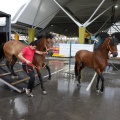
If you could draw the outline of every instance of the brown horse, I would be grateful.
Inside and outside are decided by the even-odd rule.
[[[27,46],[27,45],[24,44],[19,41],[10,40],[12,41],[7,41],[5,44],[1,45],[0,52],[0,57],[1,61],[4,57],[5,56],[6,58],[6,64],[11,73],[11,77],[14,78],[18,78],[18,77],[15,73],[13,67],[17,60],[18,59],[18,55],[23,48]],[[43,90],[43,94],[46,94],[46,92],[43,85],[43,81],[40,70],[41,70],[41,66],[42,68],[45,64],[45,55],[41,55],[35,54],[33,60],[33,64],[35,67],[40,81],[42,90]],[[35,43],[37,47],[35,48],[39,51],[51,51],[53,47],[53,44],[52,37],[48,37],[48,38],[45,36],[42,37],[38,40],[32,43],[32,44]],[[49,77],[51,77],[50,75]]]
[[[75,75],[79,83],[80,86],[81,70],[86,66],[90,68],[93,68],[97,74],[98,75],[97,80],[96,88],[98,92],[99,90],[99,80],[101,79],[102,82],[100,90],[102,93],[104,90],[104,78],[102,74],[102,73],[107,65],[108,65],[108,60],[107,62],[108,56],[108,54],[110,51],[114,58],[115,57],[118,55],[117,48],[117,40],[116,38],[112,38],[108,37],[109,38],[106,38],[100,47],[100,48],[93,52],[92,52],[85,50],[78,50],[80,51],[76,52],[75,59]]]

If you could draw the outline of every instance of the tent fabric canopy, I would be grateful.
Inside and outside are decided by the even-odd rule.
[[[64,13],[54,1],[55,0],[30,0],[29,3],[28,3],[21,7],[21,8],[14,18],[11,20],[14,21],[17,17],[16,23],[12,24],[13,28],[17,29],[20,27],[22,27],[22,29],[26,29],[29,27],[31,27],[39,29],[40,32],[55,32],[61,34],[63,34],[69,36],[78,36],[78,26]],[[113,25],[113,23],[120,21],[120,1],[116,0],[104,0],[103,4],[101,6],[93,16],[91,20],[90,19],[91,24],[87,26],[87,30],[92,34],[95,34],[96,32],[107,31],[109,27]],[[91,16],[96,10],[103,0],[57,0],[56,1],[61,4],[60,5],[76,19],[80,24],[84,24]],[[97,17],[98,16],[99,16],[97,19],[92,22],[91,21]],[[116,5],[118,5],[118,8],[115,8]],[[99,15],[103,12],[105,12],[101,15]],[[19,12],[22,10],[23,10],[21,13]],[[106,11],[106,12],[103,11],[107,10]]]

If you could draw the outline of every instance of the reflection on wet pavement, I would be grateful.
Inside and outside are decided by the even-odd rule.
[[[119,115],[120,109],[120,76],[119,71],[112,69],[114,70],[110,73],[114,73],[116,74],[104,73],[105,83],[105,90],[103,94],[101,93],[96,93],[95,87],[96,83],[96,77],[95,79],[90,90],[86,92],[86,89],[92,78],[94,74],[94,72],[92,69],[88,68],[83,69],[82,74],[82,80],[81,87],[77,87],[77,82],[73,77],[69,76],[68,76],[64,73],[70,71],[74,73],[74,65],[71,65],[69,71],[69,65],[65,63],[67,62],[55,60],[54,61],[50,61],[50,67],[52,70],[53,76],[52,74],[52,79],[51,81],[47,80],[44,84],[45,87],[48,93],[47,95],[43,95],[41,89],[40,85],[39,85],[35,87],[33,92],[34,96],[33,98],[28,97],[25,93],[18,93],[3,85],[0,88],[0,120],[119,120],[120,118],[120,113]]]

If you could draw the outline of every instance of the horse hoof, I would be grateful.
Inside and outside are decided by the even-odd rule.
[[[18,79],[18,76],[15,76],[16,79]]]
[[[51,77],[49,77],[48,80],[51,80]]]
[[[11,75],[11,78],[14,79],[15,79],[15,76]]]
[[[43,91],[43,94],[46,95],[48,93],[45,91]]]
[[[15,76],[11,75],[11,78],[14,79],[18,79],[18,76]]]
[[[103,93],[103,90],[100,90],[100,93]]]
[[[15,79],[15,77],[13,76],[10,77],[13,79]]]
[[[81,84],[77,84],[78,87],[81,87]]]
[[[101,90],[96,90],[97,93],[101,92],[99,91]]]

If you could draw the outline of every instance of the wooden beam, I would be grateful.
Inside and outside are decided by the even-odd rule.
[[[11,83],[11,85],[14,85],[18,84],[22,82],[28,81],[30,77],[29,77],[22,79],[18,81]],[[36,73],[35,77],[39,76],[37,75]]]
[[[9,71],[8,73],[0,74],[0,77],[5,76],[11,74]],[[17,70],[15,71],[16,73],[19,72],[23,71],[23,69],[19,69],[21,70]]]

